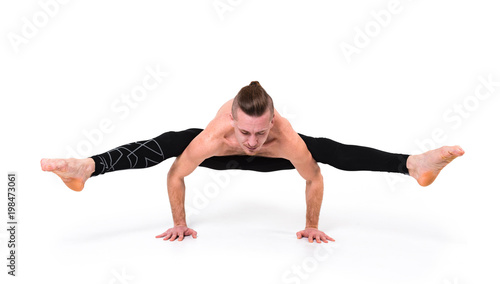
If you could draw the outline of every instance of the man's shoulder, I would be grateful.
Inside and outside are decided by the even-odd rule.
[[[216,135],[207,128],[200,133],[200,134],[196,136],[186,148],[184,152],[189,159],[198,160],[202,161],[204,159],[217,155],[218,152],[221,146],[221,140],[216,138]]]
[[[226,102],[221,106],[216,115],[216,117],[223,113],[227,113],[231,110],[234,98],[232,99],[231,99]]]
[[[275,126],[277,127],[276,135],[278,136],[279,146],[280,151],[282,156],[287,159],[292,160],[299,158],[308,153],[304,149],[304,145],[303,141],[299,135],[294,129],[289,121],[286,118],[279,116],[275,122]]]
[[[225,112],[220,112],[212,119],[202,133],[207,137],[211,138],[212,139],[216,139],[224,137],[228,131],[232,128],[231,123],[231,118],[229,113]]]
[[[296,142],[296,138],[299,137],[297,133],[293,128],[290,122],[284,117],[283,117],[276,113],[275,116],[275,123],[274,125],[277,129],[277,133],[283,142],[287,144]]]
[[[230,121],[230,117],[220,116],[218,115],[207,125],[193,141],[194,142],[191,148],[196,147],[200,148],[196,152],[200,154],[212,156],[219,154],[223,150],[225,137],[231,128]]]

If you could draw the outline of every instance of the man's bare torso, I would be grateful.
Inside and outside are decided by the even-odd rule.
[[[169,172],[169,176],[174,176],[182,178],[193,172],[197,166],[201,164],[205,159],[215,156],[248,155],[239,143],[235,136],[235,128],[232,124],[231,111],[233,100],[229,100],[220,108],[215,117],[200,134],[195,137],[180,156],[175,160]],[[274,122],[269,131],[267,138],[258,151],[253,152],[252,155],[274,158],[283,158],[289,160],[294,166],[301,176],[307,180],[314,179],[319,173],[319,167],[309,151],[305,143],[299,135],[294,131],[289,122],[276,111],[274,111]]]
[[[205,135],[212,138],[209,140],[218,145],[219,150],[217,152],[216,156],[239,155],[247,155],[236,140],[233,127],[231,124],[231,111],[233,100],[232,98],[222,106],[217,113],[214,119],[209,123],[205,129],[200,135]],[[274,124],[267,138],[259,152],[254,154],[257,156],[280,158],[286,158],[290,156],[286,150],[295,148],[290,144],[302,141],[296,140],[299,136],[293,129],[287,119],[283,118],[275,109],[274,114]]]

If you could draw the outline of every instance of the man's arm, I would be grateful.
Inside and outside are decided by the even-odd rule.
[[[170,239],[172,241],[178,237],[181,242],[185,236],[192,235],[195,239],[197,236],[197,232],[187,227],[186,221],[184,204],[185,198],[185,185],[184,178],[193,172],[199,164],[200,164],[207,158],[212,156],[213,143],[210,143],[209,138],[202,132],[190,143],[180,156],[178,156],[172,165],[167,176],[167,185],[172,214],[174,225],[174,227],[155,237],[164,238],[164,240]]]
[[[307,237],[311,243],[315,239],[319,244],[321,241],[328,242],[328,240],[334,241],[334,239],[330,237],[323,232],[318,230],[318,226],[319,218],[323,195],[323,191],[324,187],[322,174],[318,165],[307,148],[305,142],[301,139],[299,135],[295,133],[292,137],[289,159],[299,173],[306,181],[306,202],[307,206],[306,219],[306,225],[305,230],[300,231],[296,234],[298,238]]]
[[[321,206],[322,202],[324,185],[322,176],[319,170],[317,175],[307,180],[306,181],[306,202],[307,206],[306,221],[306,228],[314,228],[318,229],[318,225]]]

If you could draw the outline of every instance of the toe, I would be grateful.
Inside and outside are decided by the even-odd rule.
[[[40,161],[40,165],[42,170],[45,170],[46,166],[45,168],[45,159],[41,159]]]
[[[450,162],[457,157],[462,155],[462,154],[458,147],[454,146],[443,146],[440,150],[440,156],[441,160],[445,161],[448,163]]]
[[[450,146],[445,148],[442,152],[442,157],[445,159],[455,158],[463,155],[464,153],[463,149],[459,146]]]
[[[454,147],[454,153],[458,156],[462,156],[465,152],[461,147],[457,145],[457,146]]]
[[[50,161],[51,160],[45,159],[44,158],[41,162],[42,169],[45,171],[49,171],[53,170],[53,167]]]

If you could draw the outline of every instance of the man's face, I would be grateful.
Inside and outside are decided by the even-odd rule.
[[[236,118],[232,118],[232,124],[235,130],[235,137],[242,148],[247,155],[253,155],[257,154],[266,140],[272,127],[274,122],[274,118],[271,119],[271,111],[266,111],[261,117],[253,117],[246,114],[240,109],[238,108],[236,112]]]

